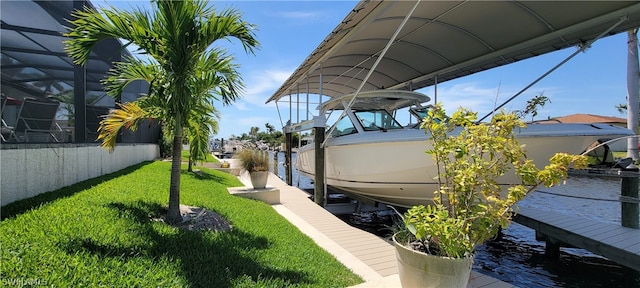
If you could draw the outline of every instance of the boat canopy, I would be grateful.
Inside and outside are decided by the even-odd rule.
[[[378,1],[361,0],[266,102],[276,101],[288,95],[310,94],[327,96],[332,98],[361,91],[368,91],[384,89],[415,90],[442,82],[547,53],[571,47],[587,47],[601,35],[608,36],[640,27],[640,3],[636,1]]]

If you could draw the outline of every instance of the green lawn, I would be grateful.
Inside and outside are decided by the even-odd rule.
[[[613,155],[615,159],[620,159],[627,158],[627,152],[625,151],[623,152],[612,152]]]
[[[188,162],[189,160],[190,151],[188,150],[182,150],[181,153],[181,158],[183,162]],[[219,162],[211,154],[207,154],[205,161],[202,162]],[[201,163],[201,161],[199,159],[197,162],[196,160],[196,165]]]
[[[168,198],[170,162],[147,162],[124,170],[2,207],[0,272],[1,286],[17,281],[30,281],[54,287],[285,287],[343,287],[362,283],[361,279],[323,250],[265,203],[228,195],[226,187],[241,186],[240,182],[229,174],[206,169],[200,175],[183,172],[181,190],[182,204],[204,207],[221,215],[233,225],[231,232],[195,232],[180,230],[149,219],[163,210]]]

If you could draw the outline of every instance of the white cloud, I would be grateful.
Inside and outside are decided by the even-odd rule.
[[[447,86],[446,82],[438,87],[438,102],[441,102],[450,114],[460,107],[468,108],[481,114],[489,112],[520,91],[523,87],[510,86],[501,84],[492,87],[475,82],[463,82]],[[537,88],[531,88],[520,95],[504,106],[503,109],[510,111],[522,109],[528,100],[537,95],[543,94],[551,99],[551,103],[544,107],[547,109],[553,105],[553,95],[558,93],[557,87],[539,87]],[[432,86],[421,91],[430,96],[434,101],[434,90]]]
[[[443,85],[439,85],[438,90],[437,101],[442,103],[447,111],[451,113],[460,107],[464,107],[476,111],[489,111],[494,105],[498,88],[490,88],[482,87],[474,82],[467,82],[451,85],[453,86]],[[423,91],[427,94],[434,100],[434,88],[430,88]]]
[[[255,127],[264,127],[264,124],[267,123],[270,118],[268,117],[261,116],[257,116],[255,117],[243,117],[239,119],[238,120],[237,124],[243,127],[248,127],[246,128]],[[246,129],[247,131],[250,129]]]
[[[250,109],[248,108],[247,107],[246,102],[245,102],[241,100],[233,103],[233,107],[234,107],[238,110],[242,111],[246,111]]]
[[[305,11],[286,11],[279,13],[282,17],[286,18],[295,19],[308,19],[313,17],[317,17],[321,14],[317,12]]]
[[[277,129],[280,128],[280,123],[276,115],[268,114],[270,116],[264,116],[260,115],[254,116],[248,115],[241,113],[226,114],[222,119],[219,134],[214,137],[219,138],[217,137],[227,138],[231,136],[231,135],[240,136],[244,133],[248,134],[251,127],[258,127],[262,131],[266,131],[265,124],[269,123],[275,126]]]
[[[273,106],[273,104],[264,104],[287,79],[291,75],[291,71],[277,70],[267,70],[259,73],[251,73],[245,81],[246,85],[246,90],[243,96],[243,100],[252,105],[261,107],[268,106]]]

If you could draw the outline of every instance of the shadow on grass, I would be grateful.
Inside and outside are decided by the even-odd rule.
[[[120,217],[131,219],[134,225],[140,227],[137,231],[142,238],[146,239],[144,245],[134,246],[120,246],[115,243],[101,243],[100,239],[84,238],[76,238],[60,245],[69,253],[86,252],[104,257],[129,259],[137,257],[142,257],[150,259],[158,259],[169,258],[180,264],[182,274],[192,287],[229,287],[235,285],[234,280],[250,278],[253,282],[262,279],[278,279],[274,282],[293,285],[311,282],[307,273],[298,271],[275,269],[258,262],[250,256],[268,248],[270,244],[266,238],[258,237],[236,229],[228,232],[190,231],[180,229],[173,233],[161,233],[161,229],[157,229],[157,225],[163,225],[150,220],[163,212],[163,207],[156,203],[139,201],[131,204],[117,203],[112,203],[107,206],[118,211]]]
[[[223,183],[228,180],[227,179],[207,172],[202,170],[197,171],[193,172],[194,177],[199,180],[212,180],[221,183]]]
[[[0,219],[4,220],[8,218],[12,218],[16,216],[32,209],[51,202],[68,197],[97,185],[101,183],[130,173],[146,165],[153,163],[153,161],[146,161],[109,174],[90,179],[65,187],[49,192],[44,193],[33,197],[17,201],[2,207],[0,214]]]
[[[207,171],[202,170],[202,168],[211,169],[215,169],[213,168],[202,166],[194,166],[194,171],[192,172],[188,171],[187,167],[183,164],[181,167],[181,177],[184,176],[192,176],[199,180],[213,180],[217,182],[222,183],[226,182],[228,179],[225,178],[214,174],[212,174]],[[170,173],[171,169],[170,167],[167,172]]]
[[[229,187],[237,186],[242,184],[236,177],[231,174],[224,172],[214,170],[210,170],[210,168],[202,167],[198,167],[198,169],[193,172],[189,172],[185,169],[181,169],[181,177],[192,177],[193,179],[200,180],[214,181],[220,184],[225,185]]]

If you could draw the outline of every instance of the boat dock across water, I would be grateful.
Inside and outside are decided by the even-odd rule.
[[[621,212],[620,223],[613,223],[586,218],[543,209],[527,207],[520,207],[518,213],[513,220],[536,231],[536,240],[546,241],[545,253],[548,257],[558,258],[560,247],[582,248],[595,254],[600,255],[627,267],[640,271],[640,234],[638,181],[639,173],[634,171],[624,171],[611,169],[597,170],[573,171],[573,175],[596,177],[621,178]]]
[[[537,239],[546,242],[545,254],[551,257],[557,257],[560,247],[575,247],[587,250],[633,269],[640,271],[640,229],[629,228],[614,224],[564,214],[552,211],[529,208],[521,208],[518,214],[514,217],[514,221],[535,230]]]

